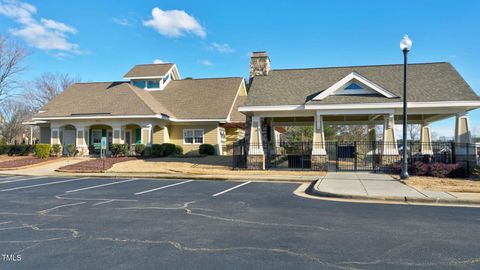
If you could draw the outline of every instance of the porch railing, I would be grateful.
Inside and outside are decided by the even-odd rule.
[[[326,170],[331,171],[387,171],[398,170],[402,158],[402,143],[390,143],[379,141],[328,142],[323,143],[301,142],[289,142],[254,144],[247,145],[244,139],[233,144],[233,168],[249,168],[249,163],[263,162],[266,169]],[[424,143],[416,141],[408,141],[407,148],[408,163],[411,165],[418,161],[425,163],[441,163],[452,164],[457,163],[463,165],[468,172],[476,165],[477,156],[475,144],[447,142],[438,142]],[[312,155],[312,149],[324,149],[323,155]]]

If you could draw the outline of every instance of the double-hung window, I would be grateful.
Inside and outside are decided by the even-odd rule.
[[[184,140],[184,144],[203,144],[204,138],[204,130],[202,129],[184,129],[183,132]]]

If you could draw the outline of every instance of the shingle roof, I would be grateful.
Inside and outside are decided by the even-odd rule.
[[[171,118],[184,119],[227,119],[229,113],[242,82],[243,78],[214,78],[212,79],[196,79],[172,80],[162,91],[147,91],[136,87],[127,82],[83,83],[78,83],[71,86],[41,109],[42,113],[38,114],[33,118],[96,114],[117,115],[157,115],[162,114],[167,115]]]
[[[222,78],[200,79],[193,79],[175,80],[171,81],[163,91],[151,91],[150,94],[163,104],[170,110],[175,118],[182,119],[226,119],[236,95],[242,82],[243,78],[237,77],[235,78]]]
[[[238,96],[232,109],[230,116],[230,121],[233,122],[244,122],[246,121],[246,117],[243,113],[239,112],[238,107],[243,105],[245,103],[247,96]]]
[[[159,76],[163,76],[171,69],[174,64],[172,63],[165,63],[161,64],[147,64],[137,65],[135,66],[124,75],[124,78],[143,77]]]
[[[251,106],[297,105],[308,104],[341,104],[388,102],[398,102],[403,100],[403,65],[380,65],[376,66],[362,66],[306,69],[273,70],[266,76],[258,76],[253,79],[245,106]],[[409,64],[408,69],[408,100],[420,102],[435,101],[447,101],[480,100],[476,94],[459,74],[451,64],[442,62],[435,63]],[[329,96],[322,100],[311,100],[317,95],[352,72],[355,72],[395,94],[398,98],[388,98],[378,95],[371,95]]]

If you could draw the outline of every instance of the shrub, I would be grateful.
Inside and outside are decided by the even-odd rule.
[[[59,156],[61,154],[62,150],[62,146],[59,144],[53,144],[51,148],[51,153],[56,156]]]
[[[116,157],[121,156],[126,156],[128,153],[128,144],[113,144],[110,146],[110,150],[112,154],[112,156]]]
[[[442,178],[444,178],[448,176],[451,172],[453,168],[450,164],[438,163],[438,162],[430,165],[430,168],[431,176]]]
[[[164,143],[161,145],[163,149],[163,156],[170,156],[175,154],[176,152],[176,148],[175,144],[168,143]]]
[[[7,154],[9,154],[10,150],[13,147],[10,145],[0,145],[0,155]]]
[[[36,144],[34,148],[35,155],[39,158],[41,159],[45,159],[49,157],[50,152],[51,148],[51,145],[49,144]]]
[[[457,163],[458,164],[449,164],[451,168],[451,172],[448,175],[448,177],[454,178],[467,177],[468,175],[467,170],[461,165]]]
[[[67,152],[69,157],[75,156],[77,153],[78,152],[75,144],[68,144],[66,147]]]
[[[199,148],[199,153],[203,155],[215,155],[215,149],[213,145],[209,144],[201,144]]]
[[[183,153],[183,148],[179,145],[175,145],[175,154],[178,155],[182,155]]]
[[[163,155],[164,150],[163,145],[157,144],[152,144],[151,149],[151,155],[155,157],[162,157]]]
[[[144,155],[145,147],[143,144],[136,144],[135,147],[135,151],[137,155],[142,156]]]
[[[145,157],[153,155],[152,154],[152,150],[151,146],[146,146],[143,152],[143,156]]]
[[[9,146],[7,154],[10,156],[18,155],[22,156],[26,156],[33,152],[33,147],[30,145],[21,144],[19,145],[11,145]]]
[[[425,176],[429,175],[430,173],[430,165],[420,161],[416,161],[409,169],[410,173],[414,175]]]

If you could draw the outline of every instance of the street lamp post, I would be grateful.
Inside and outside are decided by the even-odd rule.
[[[403,100],[403,142],[402,153],[403,157],[402,162],[402,168],[400,176],[401,179],[408,179],[409,177],[408,171],[407,148],[407,56],[412,46],[412,42],[406,34],[400,42],[400,47],[404,55],[404,77]]]

